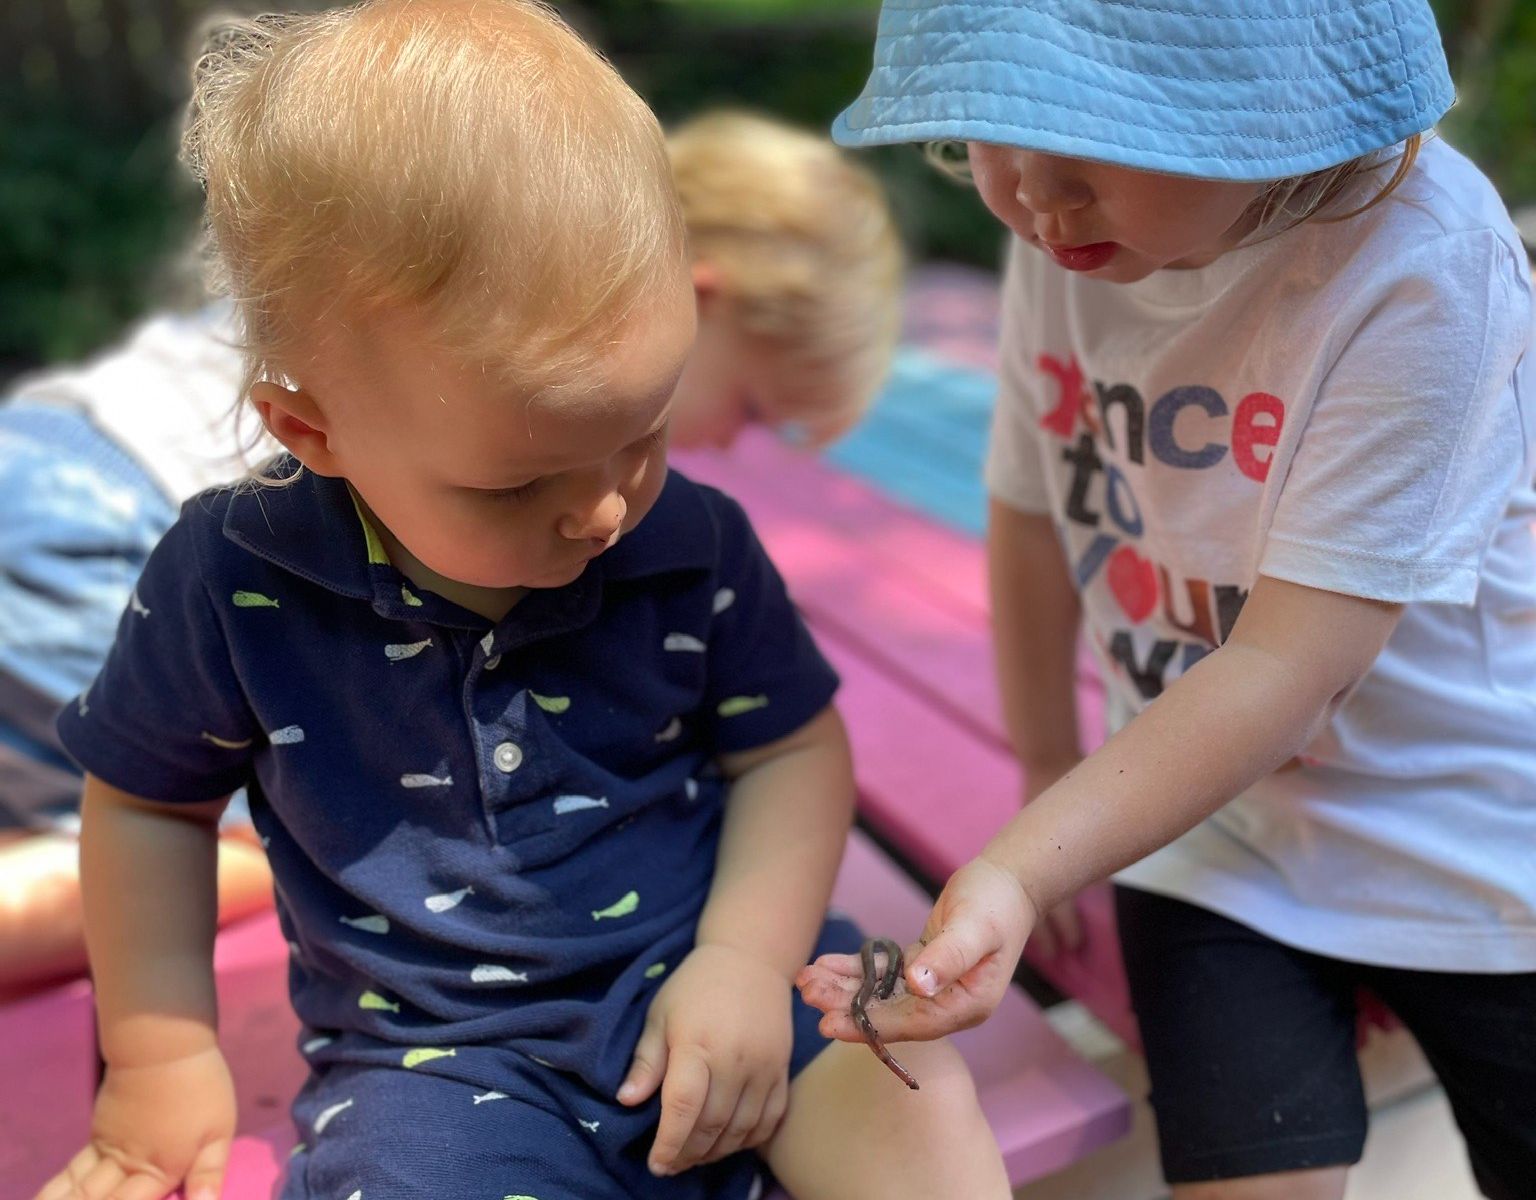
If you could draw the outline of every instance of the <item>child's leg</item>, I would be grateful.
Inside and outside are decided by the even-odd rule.
[[[1341,1200],[1345,1192],[1347,1169],[1343,1167],[1268,1174],[1210,1183],[1176,1185],[1172,1189],[1172,1200]]]
[[[280,1200],[464,1200],[507,1197],[527,1200],[632,1200],[627,1190],[603,1169],[593,1136],[537,1093],[530,1095],[512,1079],[503,1091],[428,1074],[418,1069],[338,1065],[311,1079],[293,1107],[301,1141],[290,1161]]]
[[[793,1079],[785,1122],[763,1154],[776,1176],[797,1200],[889,1200],[894,1196],[920,1196],[928,1200],[1007,1200],[1011,1193],[996,1142],[981,1112],[968,1068],[952,1045],[943,1042],[897,1044],[892,1051],[922,1084],[918,1092],[909,1091],[864,1045],[834,1042]]]
[[[1511,975],[1461,974],[1377,969],[1369,973],[1368,984],[1414,1034],[1444,1088],[1465,1141],[1474,1174],[1484,1195],[1494,1200],[1526,1200],[1536,1193],[1536,973]]]
[[[79,845],[76,838],[66,834],[38,833],[0,841],[0,998],[21,993],[51,980],[82,972],[87,967],[79,874]],[[218,872],[220,925],[272,906],[272,880],[261,846],[242,837],[227,835],[220,837]]]
[[[1357,968],[1286,947],[1243,925],[1193,905],[1123,887],[1116,890],[1118,920],[1129,985],[1144,1044],[1163,1167],[1176,1200],[1338,1200],[1343,1194],[1347,1166],[1359,1160],[1366,1131],[1366,1111],[1355,1045]]]

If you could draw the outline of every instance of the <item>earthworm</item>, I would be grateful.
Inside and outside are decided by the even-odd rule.
[[[863,943],[860,954],[863,973],[861,985],[850,1005],[850,1015],[877,1057],[913,1091],[919,1088],[918,1082],[886,1049],[866,1010],[867,1003],[872,999],[890,999],[904,968],[904,955],[900,946],[888,938],[871,938]],[[875,957],[878,952],[888,956],[884,977],[879,974]]]

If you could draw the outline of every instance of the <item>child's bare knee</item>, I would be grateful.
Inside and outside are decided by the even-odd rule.
[[[1317,1170],[1295,1171],[1204,1183],[1176,1185],[1172,1190],[1172,1200],[1342,1200],[1348,1170],[1340,1167]]]

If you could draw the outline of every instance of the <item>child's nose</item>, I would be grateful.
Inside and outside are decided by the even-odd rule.
[[[572,541],[608,541],[621,531],[627,511],[627,502],[617,488],[608,491],[593,502],[573,509],[561,517],[557,527],[561,536]]]
[[[1086,207],[1093,197],[1086,183],[1076,171],[1071,159],[1049,154],[1020,150],[1016,161],[1017,181],[1015,190],[1018,201],[1036,215],[1049,215]]]

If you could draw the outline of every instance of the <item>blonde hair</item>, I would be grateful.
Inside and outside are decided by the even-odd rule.
[[[194,68],[194,92],[183,137],[183,158],[204,188],[206,227],[219,280],[241,312],[247,362],[245,388],[263,378],[291,381],[315,319],[356,315],[375,305],[405,304],[423,313],[444,348],[532,389],[588,368],[613,330],[658,281],[686,269],[686,244],[660,130],[649,110],[604,60],[536,0],[370,0],[318,14],[287,14],[214,23]]]
[[[1313,219],[1329,223],[1344,221],[1367,212],[1387,199],[1405,181],[1415,162],[1423,140],[1423,134],[1413,134],[1398,146],[1361,156],[1334,167],[1268,184],[1258,199],[1256,234],[1259,239],[1275,236]],[[1355,189],[1355,185],[1368,174],[1394,163],[1393,172],[1373,195],[1342,212],[1329,211]]]
[[[818,441],[830,440],[855,422],[887,374],[900,323],[901,243],[882,189],[874,175],[851,162],[827,139],[751,113],[727,110],[702,115],[675,129],[667,143],[694,259],[711,265],[744,330],[774,346],[807,431]]]

